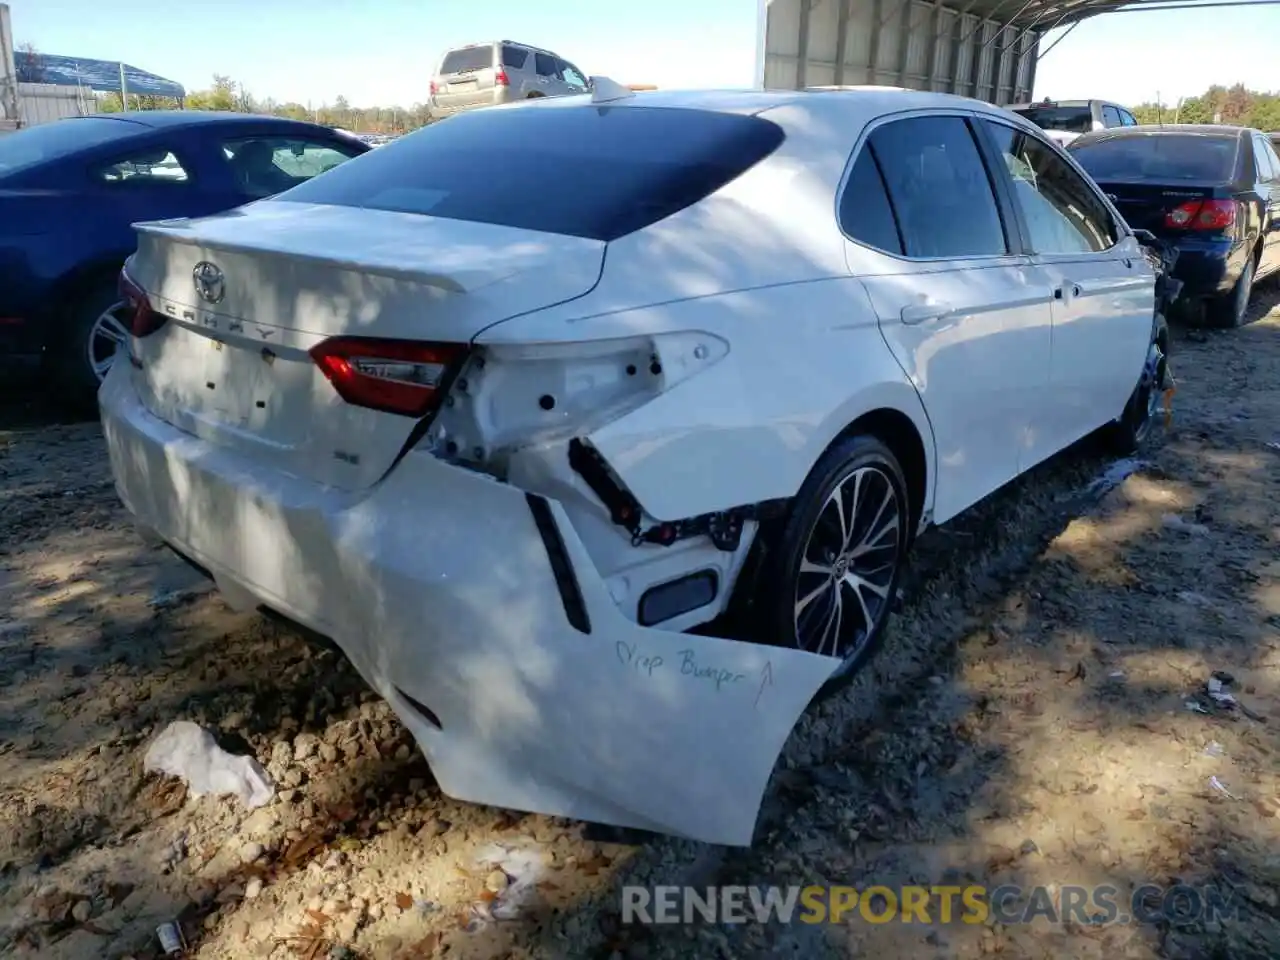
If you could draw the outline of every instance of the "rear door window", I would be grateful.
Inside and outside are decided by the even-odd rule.
[[[1272,141],[1264,141],[1263,146],[1268,157],[1273,171],[1277,180],[1280,181],[1280,154]]]
[[[524,48],[514,46],[509,44],[502,47],[502,59],[503,65],[509,68],[519,70],[525,67],[530,51]]]
[[[445,57],[440,68],[441,75],[472,72],[493,66],[493,49],[490,45],[470,47],[450,51]]]
[[[1031,246],[1035,253],[1058,254],[1099,252],[1113,247],[1119,238],[1117,225],[1104,204],[1087,182],[1051,148],[1038,138],[1004,124],[985,120],[980,121],[989,132],[1007,167],[1014,186],[1013,193],[1028,229]]]
[[[1256,135],[1253,138],[1253,151],[1257,173],[1259,180],[1270,183],[1277,179],[1278,172],[1272,164],[1272,151],[1268,142],[1263,137]]]
[[[156,147],[134,152],[94,169],[93,178],[101,182],[141,184],[148,183],[185,183],[190,179],[187,171],[174,153],[165,147]]]
[[[907,256],[919,258],[944,258],[1004,255],[1009,251],[991,182],[966,120],[957,116],[912,117],[890,122],[875,129],[868,140],[885,181]]]
[[[782,128],[762,118],[698,110],[631,107],[611,110],[590,109],[470,111],[412,133],[276,198],[282,200],[405,212],[610,241],[645,227],[705,198],[767,157],[784,139]],[[521,144],[520,163],[512,164],[509,147],[514,141]]]
[[[1105,137],[1082,144],[1074,143],[1071,147],[1072,156],[1096,181],[1143,181],[1227,183],[1234,178],[1239,148],[1239,137],[1192,133],[1164,133],[1154,131],[1150,133]]]
[[[1134,126],[1138,125],[1134,116],[1129,112],[1121,109],[1119,112],[1121,119],[1122,125],[1127,126]]]
[[[535,65],[536,73],[540,76],[553,78],[558,76],[558,64],[556,58],[547,54],[541,53],[535,54]]]
[[[1104,126],[1108,128],[1117,127],[1125,125],[1118,109],[1112,106],[1104,105],[1102,108],[1102,118]]]
[[[838,214],[841,228],[851,238],[868,246],[896,255],[902,255],[904,250],[883,178],[874,155],[869,147],[864,147],[859,152],[841,196]]]

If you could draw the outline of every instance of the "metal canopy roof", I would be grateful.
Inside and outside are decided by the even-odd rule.
[[[132,66],[113,61],[43,54],[29,56],[19,53],[15,58],[17,78],[20,82],[45,83],[63,86],[85,87],[100,92],[121,92],[121,75],[123,70],[125,84],[130,94],[149,96],[160,96],[181,99],[185,97],[185,88],[180,84]]]
[[[1111,0],[944,0],[943,5],[949,9],[1018,28],[1045,31],[1128,5]],[[1132,5],[1156,2],[1164,3],[1168,0],[1132,0]]]
[[[756,85],[768,88],[787,89],[854,84],[888,85],[953,93],[1001,104],[1030,100],[1034,87],[1037,62],[1087,18],[1104,15],[1183,9],[1273,5],[1278,0],[1026,0],[758,0]],[[1041,40],[1047,34],[1052,34],[1049,45],[1041,50]]]
[[[1271,6],[1278,0],[1233,0],[1229,2],[1197,2],[1193,0],[942,0],[941,5],[948,9],[1012,27],[1042,34],[1058,27],[1073,25],[1085,19],[1107,13],[1209,8],[1236,6]]]

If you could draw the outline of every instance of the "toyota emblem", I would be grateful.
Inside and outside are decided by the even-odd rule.
[[[206,261],[201,261],[193,268],[193,281],[199,297],[207,303],[215,304],[221,301],[225,294],[225,279],[222,270],[213,263]]]

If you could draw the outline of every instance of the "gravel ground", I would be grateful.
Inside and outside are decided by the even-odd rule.
[[[114,499],[97,425],[41,423],[39,411],[10,414],[0,448],[0,954],[54,959],[158,957],[157,923],[180,920],[193,957],[424,958],[945,957],[1280,957],[1280,556],[1280,446],[1280,295],[1262,288],[1258,321],[1239,331],[1175,334],[1175,369],[1181,382],[1172,426],[1139,461],[1114,466],[1087,446],[1063,455],[920,544],[905,608],[878,660],[849,692],[810,710],[791,737],[770,789],[753,849],[727,850],[662,838],[631,847],[588,840],[581,824],[457,803],[442,796],[407,733],[332,647],[256,616],[232,613],[168,553],[143,547]],[[622,926],[619,917],[620,884],[951,884],[1188,884],[1213,886],[1240,908],[1235,920],[1137,926],[908,924]],[[142,773],[142,754],[153,735],[176,718],[211,728],[228,750],[254,753],[281,788],[273,803],[250,813],[230,799],[192,799],[178,782]],[[1244,709],[1217,705],[1205,684],[1222,670]]]

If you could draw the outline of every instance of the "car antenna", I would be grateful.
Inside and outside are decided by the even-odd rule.
[[[591,76],[590,80],[592,93],[592,103],[606,103],[628,98],[635,97],[635,92],[605,76]]]

